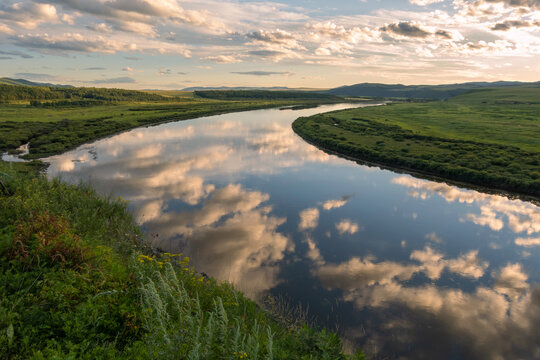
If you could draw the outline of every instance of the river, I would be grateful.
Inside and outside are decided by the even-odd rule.
[[[198,271],[231,283],[258,302],[271,295],[292,306],[301,305],[316,322],[339,332],[347,349],[361,346],[370,359],[540,359],[540,210],[532,203],[480,192],[363,165],[323,152],[305,142],[291,130],[291,124],[297,117],[350,107],[346,103],[296,111],[273,109],[227,114],[136,129],[88,144],[67,153],[46,159],[50,164],[48,175],[73,183],[86,182],[103,194],[111,194],[129,200],[129,208],[153,245],[168,251],[187,254]]]

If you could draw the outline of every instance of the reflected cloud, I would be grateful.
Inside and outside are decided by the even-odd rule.
[[[358,224],[353,222],[349,219],[344,219],[335,225],[336,229],[337,229],[339,234],[341,235],[345,234],[349,234],[352,235],[356,233],[361,229]]]
[[[433,243],[435,243],[439,244],[443,243],[443,239],[434,232],[428,234],[426,234],[425,238],[429,241]]]
[[[310,208],[304,210],[300,212],[299,216],[300,218],[300,222],[297,228],[301,231],[312,229],[316,228],[318,226],[319,214],[319,210],[316,208]]]
[[[279,159],[281,166],[286,167],[297,166],[305,161],[318,162],[327,162],[331,159],[330,155],[303,141],[298,141],[298,137],[292,129],[289,123],[285,124],[274,122],[270,126],[257,128],[256,132],[251,132],[246,141],[249,147],[261,155],[271,155],[273,156],[286,154],[290,156],[284,156]]]
[[[523,270],[521,264],[517,263],[515,264],[509,264],[494,274],[495,282],[494,288],[500,293],[505,294],[513,298],[517,298],[520,295],[526,292],[530,288],[527,282],[528,278],[527,274]]]
[[[341,200],[330,200],[323,203],[322,206],[323,209],[328,211],[336,208],[340,208],[347,204],[348,201],[350,200],[351,196],[343,196]]]
[[[540,353],[540,288],[530,288],[527,275],[520,263],[509,264],[492,273],[494,288],[480,286],[469,292],[459,289],[451,289],[430,284],[416,286],[405,283],[421,271],[433,280],[439,279],[443,269],[467,278],[476,279],[484,275],[488,267],[488,263],[479,259],[477,251],[471,251],[455,259],[445,259],[444,255],[427,246],[422,250],[412,251],[410,259],[419,263],[404,264],[388,261],[376,262],[374,257],[354,258],[339,264],[327,264],[321,256],[314,242],[309,240],[308,258],[313,260],[313,272],[327,289],[342,289],[344,301],[351,302],[359,309],[369,309],[371,316],[380,317],[380,321],[373,322],[368,329],[360,329],[351,324],[343,330],[344,335],[362,346],[364,351],[382,357],[392,357],[399,352],[403,358],[438,359],[441,353],[453,354],[460,358],[489,359],[511,359],[534,358]],[[424,345],[410,348],[412,343]],[[388,309],[394,314],[388,319]],[[437,344],[436,348],[429,344]]]
[[[515,240],[515,244],[519,246],[527,247],[531,247],[540,246],[540,238],[516,238]]]
[[[409,258],[417,263],[404,264],[388,261],[377,262],[373,256],[364,258],[354,257],[347,261],[340,264],[328,264],[321,257],[317,258],[318,267],[314,269],[314,273],[325,287],[330,288],[352,289],[363,286],[379,284],[388,284],[397,280],[402,281],[410,280],[416,274],[423,273],[432,280],[438,280],[445,269],[450,272],[468,278],[481,278],[490,264],[478,258],[478,251],[474,250],[453,259],[445,259],[443,254],[436,251],[427,245],[424,249],[413,251]],[[309,254],[314,254],[318,252],[312,240]]]
[[[407,176],[402,176],[392,179],[393,183],[410,188],[409,195],[413,197],[425,200],[434,195],[440,196],[448,202],[456,202],[479,205],[480,213],[469,213],[460,220],[464,222],[469,221],[477,225],[489,227],[492,231],[500,231],[506,226],[516,233],[525,233],[529,235],[540,232],[540,211],[539,207],[531,203],[518,200],[512,200],[502,196],[486,194],[471,190],[464,190],[444,183],[440,183],[414,178]]]
[[[251,296],[257,298],[265,291],[276,286],[279,281],[279,262],[287,252],[293,251],[294,246],[290,239],[276,231],[287,220],[270,215],[272,208],[261,204],[269,200],[269,195],[256,191],[248,191],[240,185],[231,184],[213,192],[200,209],[178,212],[167,212],[146,222],[145,226],[150,232],[159,234],[159,240],[155,240],[154,245],[169,249],[176,247],[176,251],[180,251],[181,245],[185,246],[184,251],[190,255],[198,271],[203,271],[219,280],[230,281]]]

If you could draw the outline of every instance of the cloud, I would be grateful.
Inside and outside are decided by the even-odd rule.
[[[432,34],[430,31],[423,29],[421,25],[415,23],[409,22],[401,22],[390,24],[380,28],[381,31],[398,35],[409,37],[424,38],[429,36]]]
[[[431,5],[431,4],[443,2],[445,0],[409,0],[410,3],[416,5],[420,6],[424,6]]]
[[[64,13],[61,17],[62,21],[70,25],[74,25],[75,24],[75,20],[76,18],[81,16],[81,14],[77,12],[75,12],[71,14]]]
[[[299,44],[299,43],[293,34],[286,31],[280,30],[278,29],[274,31],[266,31],[262,30],[246,34],[246,38],[252,41],[251,44],[257,44],[267,46],[276,46],[279,48],[284,47],[282,48],[305,50],[305,47]]]
[[[46,34],[19,35],[12,38],[15,45],[43,52],[49,54],[60,54],[68,52],[96,53],[113,54],[117,52],[136,52],[134,51],[164,54],[170,53],[179,54],[185,57],[191,57],[190,51],[181,45],[175,44],[166,44],[165,46],[161,43],[153,41],[145,41],[139,45],[133,42],[126,42],[101,36],[91,37],[78,33],[66,33],[59,36],[53,36]]]
[[[32,56],[27,54],[19,51],[8,51],[0,50],[0,54],[6,55],[17,56],[26,59],[30,59],[34,57]]]
[[[0,33],[11,34],[13,34],[15,31],[5,24],[0,24]]]
[[[470,221],[480,226],[485,226],[489,227],[494,231],[501,231],[506,225],[515,233],[525,233],[529,235],[540,232],[540,212],[537,206],[532,203],[509,199],[501,196],[486,194],[471,190],[465,190],[442,183],[428,181],[405,176],[401,176],[393,179],[393,183],[412,188],[408,195],[421,199],[427,199],[436,193],[448,202],[456,202],[471,204],[476,203],[481,213],[470,213],[459,219],[462,221]]]
[[[95,84],[105,84],[124,83],[136,83],[135,79],[128,77],[115,77],[117,78],[112,78],[100,79],[92,81],[90,81],[90,83]]]
[[[106,70],[106,68],[102,67],[87,67],[89,68],[85,68],[82,70],[97,71],[102,70]]]
[[[273,50],[268,50],[265,49],[261,50],[254,50],[248,51],[248,54],[258,58],[267,59],[277,62],[280,61],[285,58],[290,57],[292,53],[288,52]]]
[[[223,188],[216,189],[203,204],[201,208],[182,212],[171,212],[149,217],[150,221],[145,223],[145,227],[157,232],[167,240],[181,234],[186,244],[185,251],[190,254],[199,271],[204,271],[219,280],[231,282],[251,296],[257,298],[266,290],[277,285],[279,270],[278,262],[283,259],[285,252],[291,251],[294,247],[289,238],[278,233],[276,228],[284,223],[285,219],[270,215],[271,208],[260,205],[269,199],[268,194],[244,189],[241,185],[230,184]],[[148,205],[147,212],[160,212],[162,206],[158,203]],[[154,245],[164,247],[165,241],[162,245],[157,239]]]
[[[106,24],[107,23],[101,23],[97,24],[87,25],[86,28],[93,31],[101,33],[111,33],[113,30],[111,26]]]
[[[66,34],[60,37],[54,37],[47,34],[39,35],[20,35],[15,38],[15,44],[22,47],[50,52],[64,51],[87,52],[115,53],[117,51],[122,50],[129,51],[129,45],[120,43],[116,41],[107,39],[100,37],[89,39],[89,38],[77,33],[72,33],[70,34]]]
[[[242,62],[241,58],[239,56],[235,55],[219,55],[215,56],[208,56],[202,59],[209,60],[211,60],[217,63],[238,63]]]
[[[410,259],[419,262],[406,264],[389,261],[378,262],[372,257],[360,258],[356,257],[338,264],[327,264],[322,257],[314,241],[308,238],[306,242],[308,246],[307,257],[314,262],[313,273],[327,289],[338,289],[343,291],[343,300],[352,303],[361,311],[367,311],[377,319],[386,319],[391,321],[375,321],[364,331],[345,325],[343,331],[352,340],[363,342],[365,350],[383,356],[389,354],[399,354],[403,357],[437,358],[443,350],[455,350],[455,339],[459,337],[462,354],[480,359],[506,358],[510,359],[529,358],[538,350],[538,327],[540,303],[540,289],[530,289],[527,275],[520,264],[509,264],[491,273],[494,285],[490,288],[481,285],[467,291],[429,284],[419,285],[410,281],[415,274],[424,272],[433,280],[439,279],[444,268],[448,271],[467,278],[478,279],[486,274],[488,263],[479,259],[477,251],[471,251],[454,259],[446,259],[444,255],[428,247],[412,253]],[[436,350],[429,346],[414,349],[414,353],[406,352],[412,342],[438,343]],[[400,316],[388,318],[389,312],[397,312]]]
[[[58,20],[56,9],[53,5],[47,4],[38,4],[30,2],[19,2],[9,5],[0,5],[0,18],[19,27],[27,29],[33,29],[42,23],[56,23]]]
[[[182,7],[178,1],[172,0],[155,1],[149,0],[135,0],[131,1],[119,0],[112,0],[104,2],[77,0],[51,0],[51,2],[62,6],[63,8],[72,9],[84,14],[88,14],[107,21],[115,28],[119,30],[153,36],[157,35],[155,25],[159,22],[165,22],[175,24],[185,24],[210,30],[217,31],[226,31],[225,25],[215,17],[211,15],[209,11],[187,10]]]
[[[327,22],[311,23],[306,25],[306,27],[310,32],[311,39],[316,40],[320,40],[326,38],[342,41],[352,44],[357,44],[361,42],[378,42],[382,41],[381,37],[381,33],[378,29],[374,29],[369,27],[355,27],[347,28],[341,25],[338,25],[333,22],[329,21]]]
[[[247,75],[256,76],[264,76],[279,75],[283,75],[290,76],[294,73],[286,72],[264,71],[240,71],[238,72],[231,72],[231,74]]]
[[[300,212],[299,216],[300,218],[300,222],[298,226],[299,231],[301,231],[313,229],[317,227],[318,225],[319,214],[319,210],[316,208],[310,208],[304,210]]]
[[[374,258],[369,256],[364,258],[354,257],[347,261],[340,264],[327,264],[321,257],[317,258],[317,266],[313,271],[325,287],[333,289],[338,288],[350,290],[367,286],[390,284],[397,280],[402,281],[410,280],[416,273],[423,273],[432,280],[438,280],[445,269],[450,272],[464,277],[477,279],[483,276],[489,264],[479,259],[477,250],[473,250],[454,259],[445,259],[444,255],[427,246],[423,249],[412,251],[410,258],[418,263],[405,264],[389,261],[376,262]],[[319,251],[311,246],[310,252],[314,254]]]
[[[434,38],[445,40],[462,40],[463,36],[459,33],[455,31],[441,30],[435,30],[427,27],[422,24],[412,21],[403,21],[386,25],[380,28],[380,30],[390,36],[398,39],[409,38],[415,38],[419,39]]]
[[[345,220],[342,220],[338,223],[335,226],[338,231],[340,235],[347,234],[353,235],[354,234],[358,232],[360,228],[358,224],[353,222],[352,221],[348,219],[343,219]]]
[[[339,264],[326,264],[321,266],[314,270],[316,275],[324,286],[328,288],[350,290],[364,286],[390,283],[395,278],[402,280],[410,279],[414,273],[419,269],[413,265],[402,265],[398,263],[385,261],[377,263],[371,258],[360,259],[355,257],[346,262]]]
[[[351,197],[352,196],[343,196],[341,200],[330,200],[323,203],[322,206],[323,209],[328,211],[333,209],[342,207],[348,202]]]
[[[123,68],[122,67],[122,71],[128,72],[132,72],[134,71],[131,67],[127,66]]]
[[[28,79],[46,81],[56,80],[56,76],[48,74],[41,73],[37,73],[19,72],[20,73],[15,73],[14,76],[19,77],[27,78]]]
[[[533,27],[540,27],[540,21],[536,21],[516,20],[508,20],[501,22],[497,23],[491,27],[492,30],[497,31],[507,31],[514,28]]]
[[[499,292],[508,295],[512,297],[517,297],[530,288],[527,282],[528,278],[527,274],[523,270],[521,264],[518,263],[514,264],[509,264],[500,270],[492,275],[496,278],[494,288]]]
[[[540,237],[538,238],[516,238],[515,240],[515,244],[519,246],[527,247],[531,247],[540,246]]]
[[[427,234],[426,234],[425,238],[429,241],[434,242],[432,243],[437,243],[439,244],[443,242],[443,239],[434,232],[431,233]]]

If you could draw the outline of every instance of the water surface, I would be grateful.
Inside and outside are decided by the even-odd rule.
[[[303,304],[320,323],[340,332],[349,347],[360,345],[372,359],[540,359],[540,225],[540,209],[531,203],[483,193],[363,165],[328,154],[306,143],[292,132],[291,123],[298,117],[352,106],[334,105],[298,111],[273,109],[221,115],[137,129],[104,139],[50,159],[49,176],[58,176],[69,183],[88,182],[101,193],[119,196],[130,201],[130,208],[152,243],[169,252],[185,252],[197,269],[218,279],[232,282],[252,298],[259,300],[267,295],[280,296],[295,304]]]

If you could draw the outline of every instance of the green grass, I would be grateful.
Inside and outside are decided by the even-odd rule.
[[[0,162],[0,299],[0,359],[285,359],[363,359],[361,352],[352,357],[343,355],[340,339],[335,334],[300,323],[282,323],[271,313],[266,312],[227,283],[220,284],[195,272],[188,259],[180,254],[156,254],[144,244],[140,231],[135,225],[122,199],[98,197],[91,188],[68,185],[31,174],[29,164],[7,164]]]
[[[398,168],[495,189],[506,190],[536,197],[540,197],[540,87],[517,87],[512,88],[476,90],[445,101],[422,103],[407,103],[340,111],[298,119],[293,124],[293,129],[307,140],[324,148],[359,159]]]
[[[189,98],[176,98],[172,102],[122,102],[105,105],[87,106],[73,106],[41,107],[31,106],[27,103],[20,103],[0,104],[0,152],[11,151],[24,144],[30,142],[30,154],[26,157],[33,159],[60,153],[90,141],[136,127],[152,125],[169,121],[176,121],[223,113],[241,111],[307,103],[312,104],[321,102],[316,99],[307,100],[289,99],[263,100],[256,99],[240,101],[226,101]]]

